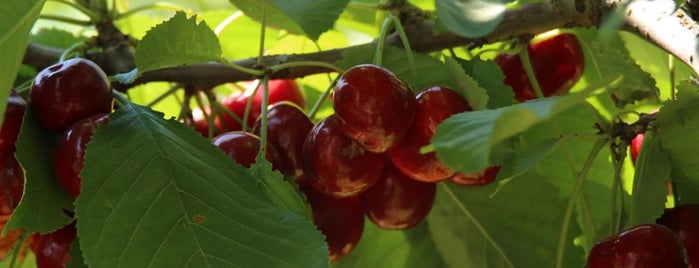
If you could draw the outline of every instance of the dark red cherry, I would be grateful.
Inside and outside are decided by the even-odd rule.
[[[491,166],[477,173],[468,174],[464,173],[457,173],[448,179],[453,183],[458,185],[467,186],[480,186],[487,185],[494,182],[500,169],[500,166]]]
[[[270,106],[267,116],[267,139],[270,144],[279,150],[279,151],[292,172],[290,176],[300,183],[305,180],[305,174],[302,163],[302,151],[303,145],[308,134],[314,125],[302,109],[293,103],[288,101],[282,101]],[[255,134],[260,135],[261,127],[261,118],[258,118],[254,126],[253,131]]]
[[[309,183],[318,190],[328,195],[339,197],[345,197],[357,195],[367,189],[378,180],[385,163],[385,155],[370,152],[343,134],[339,129],[336,116],[332,115],[317,123],[306,138],[302,151],[304,168],[308,176]]]
[[[403,174],[391,165],[387,164],[383,172],[381,179],[366,191],[360,195],[362,199],[364,211],[368,218],[380,228],[397,230],[408,229],[420,223],[427,215],[431,209],[436,192],[436,184],[417,181],[410,178]]]
[[[527,47],[533,71],[540,85],[544,97],[565,94],[581,78],[584,67],[584,56],[578,40],[576,36],[572,34],[560,34],[550,38],[531,43]],[[522,102],[537,98],[533,87],[525,72],[521,58],[515,54],[501,54],[494,60],[500,67],[505,75],[505,79],[504,83],[512,87],[514,91],[516,100]]]
[[[71,257],[69,253],[71,244],[76,237],[77,233],[74,222],[61,228],[51,233],[39,235],[34,250],[33,248],[36,258],[36,262],[37,268],[62,268],[66,267],[66,264],[72,261]]]
[[[472,109],[466,100],[459,94],[455,91],[447,87],[441,86],[433,86],[423,90],[416,95],[416,110],[411,132],[417,132],[424,137],[431,139],[435,132],[438,126],[441,122],[455,114],[461,113],[467,111],[471,111]]]
[[[26,101],[13,89],[7,99],[7,104],[2,125],[0,132],[0,154],[10,154],[14,152],[16,148],[15,145],[26,109],[27,105]]]
[[[254,164],[260,149],[260,139],[258,136],[248,132],[240,131],[232,131],[218,135],[212,139],[212,144],[218,147],[222,150],[232,159],[241,166],[248,168]],[[286,164],[276,148],[275,148],[268,143],[265,151],[267,160],[271,163],[274,170],[277,170],[285,174],[288,174]]]
[[[257,90],[252,100],[251,108],[249,114],[247,124],[251,127],[261,114],[261,109],[263,92],[261,83],[251,83],[249,87],[243,92],[237,92],[225,97],[220,102],[229,109],[241,119],[244,117],[245,108],[253,93]],[[303,109],[305,106],[305,100],[302,92],[296,81],[289,79],[277,79],[268,81],[268,106],[283,101],[289,101],[297,105]],[[223,115],[225,121],[230,130],[235,130],[238,128],[242,129],[241,124],[227,115]]]
[[[352,67],[341,75],[335,87],[333,98],[333,106],[338,119],[339,126],[346,135],[356,141],[369,151],[377,153],[385,152],[405,135],[411,125],[415,112],[415,97],[408,85],[388,70],[375,65],[365,64]]]
[[[364,226],[364,216],[359,196],[343,198],[334,198],[321,193],[306,185],[301,187],[302,192],[304,192],[313,212],[313,219],[314,223],[325,237],[326,243],[328,244],[330,263],[335,262],[350,253],[355,247],[359,241],[362,235]]]
[[[85,119],[75,122],[59,139],[54,150],[53,161],[53,167],[55,175],[66,192],[74,199],[79,195],[82,186],[80,173],[84,165],[85,150],[89,142],[99,126],[107,124],[109,120],[108,114],[97,114]]]
[[[644,224],[624,230],[619,233],[600,241],[593,247],[588,256],[586,268],[593,268],[622,267],[646,267],[650,268],[681,267],[688,267],[687,258],[683,244],[678,235],[668,228],[659,224]]]
[[[32,85],[30,95],[31,107],[42,124],[48,129],[57,132],[62,132],[75,122],[93,115],[103,113],[110,113],[113,106],[112,91],[106,75],[94,62],[81,58],[74,58],[49,66],[38,73]]]
[[[677,233],[683,242],[687,252],[689,264],[694,267],[699,267],[699,204],[683,204],[667,210],[656,222],[668,227]]]
[[[388,154],[393,165],[404,174],[415,180],[425,182],[437,182],[445,180],[454,175],[455,171],[449,168],[437,157],[435,152],[432,152],[424,154],[420,152],[421,148],[430,144],[429,139],[424,137],[417,132],[411,132],[408,136],[404,137],[401,141],[389,150]]]
[[[13,154],[0,155],[0,187],[2,196],[6,202],[8,207],[12,210],[17,207],[22,197],[24,190],[24,175],[23,170],[19,163],[16,159]]]

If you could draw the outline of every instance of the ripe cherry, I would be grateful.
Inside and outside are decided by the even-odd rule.
[[[491,166],[477,173],[468,174],[464,173],[457,173],[448,179],[453,183],[462,186],[480,186],[487,185],[494,182],[500,169],[500,166]]]
[[[634,163],[634,165],[639,154],[641,149],[641,144],[642,146],[645,134],[646,133],[639,133],[631,140],[630,147],[630,152],[632,160],[632,163]]]
[[[547,39],[531,43],[527,47],[532,68],[541,88],[544,97],[564,94],[581,78],[584,67],[584,56],[578,40],[576,36],[572,34],[560,34]],[[522,102],[537,98],[533,87],[525,72],[521,58],[517,55],[509,54],[501,54],[494,60],[500,67],[505,75],[505,79],[504,83],[512,87],[514,91],[516,100]]]
[[[414,119],[408,135],[389,150],[389,155],[394,165],[403,173],[416,180],[427,182],[436,182],[444,180],[453,175],[454,171],[444,165],[437,157],[435,152],[424,154],[420,152],[420,148],[429,145],[431,139],[440,123],[447,118],[455,114],[471,110],[466,100],[460,95],[447,87],[435,86],[426,89],[420,92],[416,96],[416,110]]]
[[[262,83],[251,83],[251,86],[246,89],[244,93],[236,92],[223,98],[220,102],[241,119],[244,117],[245,107],[252,94],[256,91],[248,117],[247,125],[252,126],[261,113],[261,107],[263,95]],[[268,106],[283,101],[289,101],[296,104],[303,109],[305,108],[305,100],[302,92],[296,81],[289,79],[277,79],[268,81]],[[238,130],[242,129],[241,124],[227,115],[222,114],[228,130]]]
[[[74,58],[50,66],[38,73],[32,85],[30,95],[31,106],[37,117],[44,126],[51,131],[62,132],[75,122],[99,113],[111,113],[113,102],[111,88],[106,75],[96,64],[86,59]]]
[[[108,114],[97,114],[88,118],[75,122],[59,139],[54,150],[53,161],[53,167],[55,175],[66,192],[74,199],[79,195],[82,185],[80,173],[84,165],[85,150],[89,142],[99,126],[107,124],[109,120]]]
[[[301,186],[301,191],[304,192],[313,212],[313,219],[314,223],[325,237],[326,243],[328,244],[330,263],[337,261],[351,252],[355,247],[359,241],[362,235],[364,226],[364,216],[359,196],[343,198],[333,198],[317,191],[311,187],[307,186]]]
[[[362,199],[364,211],[368,218],[378,226],[385,229],[401,230],[413,227],[422,221],[430,211],[433,204],[436,191],[436,184],[417,181],[410,178],[403,174],[391,165],[387,164],[379,181],[360,195]]]
[[[339,129],[336,116],[332,115],[317,123],[306,138],[302,151],[304,168],[308,176],[308,181],[315,189],[332,196],[339,197],[345,197],[357,195],[369,188],[378,180],[385,163],[385,155],[370,152],[343,134]]]
[[[22,197],[24,190],[24,175],[23,170],[19,163],[16,159],[13,154],[4,154],[0,156],[0,189],[2,189],[0,194],[7,204],[10,210],[10,211],[17,207]],[[0,207],[5,207],[2,204]],[[5,214],[3,209],[3,214]]]
[[[13,89],[8,97],[4,118],[0,132],[0,154],[10,154],[14,152],[16,148],[15,145],[26,109],[27,105],[26,101]]]
[[[352,67],[341,75],[335,87],[333,98],[333,106],[338,119],[338,123],[343,133],[360,144],[369,151],[377,153],[385,152],[405,135],[411,125],[415,112],[415,97],[408,85],[388,70],[375,65],[364,64]]]
[[[657,221],[657,223],[664,225],[676,232],[683,242],[687,252],[689,264],[694,267],[699,267],[699,204],[683,204],[667,210]]]
[[[71,244],[77,235],[75,223],[71,223],[51,233],[38,235],[38,240],[34,242],[37,244],[33,249],[36,256],[36,263],[38,268],[62,268],[66,267],[66,264],[72,261],[71,257],[69,253]]]
[[[253,165],[260,149],[260,141],[259,137],[249,132],[237,131],[233,131],[224,133],[213,138],[212,143],[213,144],[222,150],[232,159],[241,166],[248,168]],[[265,150],[265,158],[271,163],[274,170],[277,170],[285,174],[288,174],[286,164],[276,148],[275,148],[268,143]]]
[[[313,127],[313,124],[306,114],[298,106],[291,102],[287,101],[283,101],[270,106],[267,116],[267,141],[280,151],[291,172],[291,177],[299,183],[306,181],[302,163],[302,150],[306,137]],[[261,130],[261,118],[258,118],[253,128],[255,134],[259,135]]]
[[[616,267],[688,267],[687,258],[683,244],[678,235],[668,228],[659,224],[645,224],[630,228],[600,241],[593,247],[588,256],[586,268]]]

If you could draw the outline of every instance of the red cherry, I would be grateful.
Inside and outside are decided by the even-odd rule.
[[[66,264],[72,261],[69,253],[71,244],[76,237],[77,233],[74,222],[61,228],[51,233],[40,235],[38,235],[38,240],[36,241],[36,245],[33,249],[36,256],[36,263],[38,268],[62,268],[66,267]]]
[[[6,109],[4,116],[4,118],[0,132],[0,154],[12,154],[16,149],[15,144],[19,133],[27,105],[26,101],[13,89],[8,97]]]
[[[301,90],[294,80],[288,79],[277,79],[268,81],[268,106],[283,101],[289,101],[296,104],[303,109],[305,106],[305,100]],[[246,105],[255,90],[254,86],[258,83],[253,83],[248,87],[244,93],[236,92],[222,99],[221,103],[241,119],[243,119]],[[249,113],[247,122],[248,126],[252,126],[261,113],[261,107],[263,95],[262,85],[260,82],[254,97],[252,101],[252,105]],[[224,119],[230,130],[243,129],[238,122],[224,114]]]
[[[631,140],[630,147],[630,152],[632,160],[632,163],[636,164],[635,163],[642,146],[645,134],[643,133],[639,133]]]
[[[378,180],[385,163],[385,155],[370,152],[343,134],[339,129],[336,116],[332,115],[317,123],[306,138],[302,151],[305,172],[308,174],[308,181],[314,188],[328,195],[339,197],[345,197],[357,195],[370,187]]]
[[[531,43],[527,47],[533,71],[540,85],[544,97],[564,94],[581,78],[584,67],[584,56],[578,40],[576,36],[572,34],[561,34],[550,38],[536,42]],[[505,79],[504,83],[512,87],[515,94],[515,98],[518,102],[522,102],[537,98],[534,89],[524,70],[523,64],[519,55],[507,54],[501,54],[494,60],[500,67],[505,75]]]
[[[425,89],[416,95],[416,108],[415,117],[413,121],[413,126],[411,131],[417,132],[426,138],[431,139],[440,123],[451,116],[460,113],[467,111],[471,111],[472,109],[466,100],[459,94],[455,91],[447,87],[441,86],[434,86]]]
[[[113,102],[111,88],[106,75],[96,64],[86,59],[75,58],[49,66],[38,73],[32,85],[30,95],[31,106],[37,117],[47,129],[57,132],[62,132],[75,122],[99,113],[111,113]]]
[[[463,186],[480,186],[487,185],[494,182],[500,169],[500,166],[492,166],[485,169],[480,172],[471,174],[461,173],[457,173],[453,176],[449,178],[452,183]]]
[[[687,252],[689,264],[694,267],[699,267],[699,204],[683,204],[667,210],[656,222],[668,227],[677,233],[683,242]]]
[[[333,97],[333,106],[338,119],[339,126],[346,135],[356,141],[369,151],[377,153],[385,152],[405,135],[411,125],[415,112],[415,97],[408,85],[388,70],[375,65],[365,64],[352,67],[340,76],[336,85]]]
[[[314,223],[325,237],[326,243],[328,244],[330,263],[335,262],[350,253],[355,247],[359,241],[362,235],[364,226],[364,216],[359,196],[343,198],[334,198],[323,194],[308,186],[302,186],[301,190],[305,193],[307,200],[311,207],[313,212],[313,219]]]
[[[454,175],[455,171],[449,168],[437,157],[435,152],[432,152],[424,154],[420,152],[421,148],[429,144],[429,139],[422,136],[417,132],[411,132],[408,136],[404,138],[388,152],[392,164],[401,172],[414,180],[433,183],[445,180]]]
[[[368,218],[378,226],[385,229],[401,230],[413,227],[422,221],[427,215],[431,209],[436,192],[436,184],[417,181],[410,178],[403,174],[391,165],[387,164],[379,181],[366,191],[361,194],[364,210]]]
[[[248,168],[253,165],[260,149],[260,141],[259,137],[249,132],[237,131],[230,131],[217,136],[212,139],[212,144],[218,147],[222,150],[232,159],[241,166]],[[265,151],[266,153],[265,157],[272,164],[273,170],[277,170],[283,173],[288,174],[285,163],[277,150],[268,143]]]
[[[76,122],[60,137],[54,150],[53,165],[54,172],[61,185],[70,196],[74,199],[79,195],[82,183],[79,175],[84,165],[85,150],[88,143],[99,126],[107,124],[109,120],[108,114],[98,114]]]
[[[586,268],[627,267],[688,267],[685,250],[681,240],[678,235],[668,228],[662,225],[656,224],[645,224],[630,228],[600,241],[593,247],[588,256]]]
[[[24,175],[23,170],[19,163],[16,159],[13,154],[9,154],[0,156],[0,186],[2,190],[1,195],[6,202],[8,207],[12,210],[17,207],[22,197],[24,190]]]
[[[268,128],[267,137],[268,142],[278,149],[288,166],[291,172],[291,176],[299,183],[306,181],[302,163],[302,150],[306,137],[313,127],[313,124],[304,112],[298,106],[291,102],[283,101],[270,106],[267,116],[267,124]],[[261,121],[259,117],[253,128],[253,132],[259,136],[261,129]]]

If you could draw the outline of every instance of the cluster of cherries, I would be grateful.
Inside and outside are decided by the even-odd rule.
[[[14,157],[15,144],[27,107],[31,109],[32,114],[47,132],[58,137],[53,153],[53,167],[56,177],[67,193],[75,199],[79,193],[81,185],[79,173],[82,168],[86,145],[99,124],[106,124],[113,107],[112,92],[106,74],[94,63],[86,59],[76,58],[52,65],[38,73],[31,87],[28,104],[14,91],[9,95],[7,109],[0,133],[0,146],[3,164],[0,178],[2,190],[2,228],[20,200],[24,189],[24,173]],[[30,247],[35,254],[37,267],[64,267],[65,263],[70,262],[69,248],[76,236],[75,221],[55,231],[44,234],[33,234],[28,239]],[[73,215],[68,210],[66,214]]]

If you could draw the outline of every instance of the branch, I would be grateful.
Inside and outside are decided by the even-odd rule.
[[[532,36],[539,33],[559,28],[586,27],[596,27],[602,24],[602,19],[616,11],[622,0],[566,0],[527,4],[520,9],[507,11],[501,23],[489,35],[479,38],[466,38],[450,33],[434,33],[434,22],[419,16],[405,16],[402,22],[412,48],[418,52],[432,52],[454,47],[465,46],[471,48],[520,36]],[[699,28],[681,9],[674,10],[674,0],[633,0],[624,13],[624,30],[636,33],[674,55],[699,73],[698,53],[699,43],[697,39]],[[146,72],[133,83],[127,85],[119,84],[114,87],[123,90],[140,84],[157,81],[166,81],[208,87],[228,82],[246,81],[256,78],[218,63],[205,63],[163,69]],[[274,55],[265,57],[265,66],[297,61],[319,61],[329,63],[335,63],[341,60],[343,52],[357,47],[355,46],[313,53],[286,55]],[[37,67],[45,67],[47,62],[54,62],[59,54],[53,49],[30,44],[24,63]],[[319,73],[334,72],[330,69],[319,67],[294,67],[272,74],[272,78],[296,78]],[[256,58],[233,61],[234,63],[249,68],[257,66]],[[392,46],[400,46],[401,42],[396,32],[387,37],[386,44]],[[374,45],[370,43],[359,46]]]

